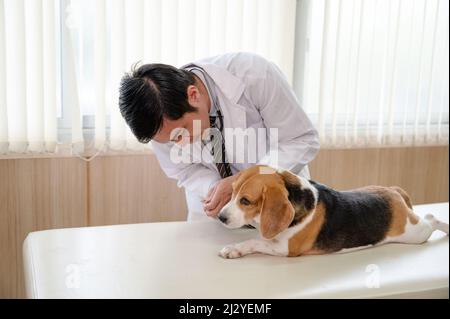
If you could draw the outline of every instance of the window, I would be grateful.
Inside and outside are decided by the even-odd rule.
[[[302,66],[297,75],[296,89],[303,106],[311,116],[319,129],[322,142],[331,146],[380,144],[445,143],[448,139],[448,1],[434,0],[379,0],[375,1],[345,0],[300,0],[297,17],[297,47],[305,50],[296,53],[296,63]],[[299,22],[300,17],[308,21]]]

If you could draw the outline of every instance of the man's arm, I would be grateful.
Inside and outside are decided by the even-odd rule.
[[[266,128],[278,128],[278,156],[269,153],[260,160],[259,164],[265,164],[281,168],[290,170],[297,173],[315,157],[320,147],[319,143],[318,132],[313,126],[307,115],[300,106],[293,90],[280,70],[275,64],[267,61],[266,65],[267,67],[264,78],[252,78],[248,87],[250,97],[259,110],[265,124]],[[271,144],[270,149],[274,151],[275,145]]]

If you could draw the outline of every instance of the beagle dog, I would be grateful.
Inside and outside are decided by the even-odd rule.
[[[429,214],[424,218],[415,215],[408,194],[399,187],[368,186],[348,191],[336,191],[324,185],[293,174],[288,171],[276,170],[267,166],[256,166],[240,172],[233,185],[232,199],[219,213],[218,218],[227,228],[239,228],[250,223],[259,228],[262,239],[253,239],[224,247],[219,254],[225,258],[237,258],[253,253],[260,253],[278,256],[294,256],[340,252],[395,242],[397,243],[418,244],[425,242],[436,229],[449,234],[449,225],[436,219],[433,215]]]

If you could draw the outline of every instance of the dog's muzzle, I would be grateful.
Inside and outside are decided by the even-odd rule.
[[[221,213],[218,216],[218,218],[222,223],[227,224],[228,218],[226,215],[227,214]]]
[[[228,225],[228,224],[230,221],[229,211],[228,208],[230,205],[230,203],[227,203],[220,211],[218,215],[218,218],[223,224]]]

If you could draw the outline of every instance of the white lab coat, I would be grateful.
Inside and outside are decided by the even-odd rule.
[[[256,164],[267,164],[290,170],[295,173],[309,178],[309,173],[307,165],[315,156],[319,149],[318,133],[305,113],[299,105],[293,90],[280,70],[274,63],[268,61],[262,57],[251,53],[237,52],[239,53],[229,53],[200,60],[193,63],[204,69],[214,81],[222,113],[225,128],[278,128],[278,154],[275,163],[273,153],[257,154],[256,162],[234,163],[229,154],[233,147],[233,140],[225,138],[225,145],[227,157],[230,162],[233,174]],[[152,141],[153,148],[163,170],[167,176],[178,181],[178,186],[185,188],[189,213],[188,221],[205,217],[200,200],[205,197],[209,190],[220,178],[218,171],[212,160],[200,162],[199,157],[191,163],[174,164],[169,155],[173,143],[162,144]],[[265,133],[258,141],[268,144],[270,139]],[[244,142],[244,148],[248,146]]]

